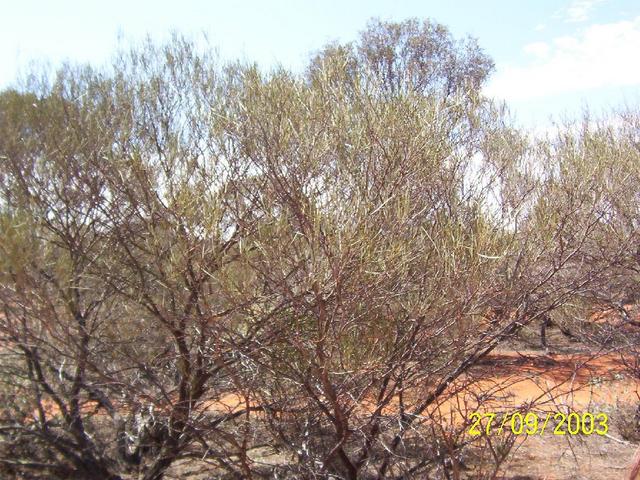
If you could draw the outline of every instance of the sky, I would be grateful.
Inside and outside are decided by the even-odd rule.
[[[429,18],[448,26],[455,37],[474,36],[488,55],[494,59],[496,67],[485,89],[485,94],[507,102],[515,120],[525,126],[544,129],[553,122],[579,118],[587,108],[596,116],[613,108],[640,105],[640,0],[411,0],[327,0],[323,1],[247,0],[183,0],[179,1],[115,0],[108,2],[65,0],[24,0],[3,3],[0,18],[0,88],[11,87],[20,75],[27,72],[32,62],[48,62],[53,68],[64,61],[89,62],[98,65],[108,62],[120,42],[137,42],[148,35],[160,41],[175,31],[197,38],[204,33],[223,58],[256,61],[266,69],[280,64],[295,70],[302,69],[310,55],[329,41],[353,41],[371,18],[399,21],[410,17]]]

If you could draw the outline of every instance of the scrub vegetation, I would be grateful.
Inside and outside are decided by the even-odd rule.
[[[456,40],[442,24],[412,19],[401,23],[371,22],[354,43],[329,45],[312,56],[304,73],[278,68],[266,73],[250,63],[222,63],[207,50],[178,35],[163,44],[148,42],[120,52],[108,68],[68,65],[49,75],[36,71],[17,88],[0,94],[0,477],[25,479],[298,478],[357,479],[498,478],[513,452],[513,435],[470,437],[468,415],[473,411],[495,408],[499,381],[488,387],[481,369],[499,351],[550,348],[557,326],[564,334],[561,343],[590,356],[619,353],[629,376],[640,378],[637,355],[640,325],[633,306],[640,296],[640,113],[628,108],[598,122],[587,117],[541,139],[511,124],[506,109],[481,93],[494,64],[473,39]]]

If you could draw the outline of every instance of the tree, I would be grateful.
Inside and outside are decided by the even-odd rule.
[[[382,85],[383,92],[387,94],[396,94],[410,91],[424,95],[433,95],[446,98],[458,94],[472,94],[479,91],[493,69],[494,63],[481,49],[475,39],[469,38],[462,40],[454,39],[446,26],[430,20],[421,21],[415,18],[399,22],[370,21],[356,42],[343,45],[331,44],[321,51],[313,58],[308,71],[312,74],[324,63],[338,57],[347,67],[344,73],[364,76],[371,75]]]
[[[45,477],[119,478],[135,472],[147,479],[161,478],[168,467],[180,458],[206,454],[234,473],[243,470],[246,433],[231,425],[232,434],[223,432],[229,423],[255,409],[244,401],[238,408],[209,409],[230,392],[243,400],[249,378],[232,366],[243,361],[243,351],[266,339],[262,333],[269,316],[268,306],[249,316],[260,304],[260,287],[241,275],[245,254],[240,247],[255,227],[250,204],[241,205],[229,185],[242,179],[243,172],[225,170],[210,139],[204,109],[217,99],[208,91],[215,72],[206,70],[211,64],[196,56],[191,45],[177,39],[159,50],[151,44],[118,60],[115,78],[86,68],[61,70],[54,82],[30,93],[7,92],[2,96],[3,218],[6,233],[3,237],[3,348],[11,360],[5,364],[7,395],[19,394],[25,399],[7,410],[5,466]],[[206,436],[217,430],[214,444]]]

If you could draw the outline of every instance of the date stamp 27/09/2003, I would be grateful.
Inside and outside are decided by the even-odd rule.
[[[503,414],[474,412],[469,417],[471,424],[468,433],[473,436],[499,434],[511,432],[516,435],[542,435],[546,432],[555,435],[590,435],[595,434],[603,436],[607,434],[609,427],[607,413],[573,413],[549,412],[540,414],[532,412],[525,413],[517,412]]]

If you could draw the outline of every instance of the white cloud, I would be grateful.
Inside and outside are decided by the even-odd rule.
[[[593,9],[598,3],[601,3],[605,0],[573,0],[563,13],[563,16],[566,22],[582,22],[588,20],[590,14]]]
[[[581,31],[578,35],[559,37],[549,42],[538,42],[524,46],[523,50],[530,60],[526,66],[498,66],[498,71],[488,86],[486,94],[508,100],[522,100],[542,97],[565,92],[578,92],[601,87],[619,87],[633,85],[640,85],[640,63],[636,60],[640,47],[640,16],[632,20],[613,23],[592,25]]]
[[[548,57],[551,48],[548,43],[544,42],[536,42],[525,45],[522,50],[527,54],[531,55],[537,58],[544,58]]]

